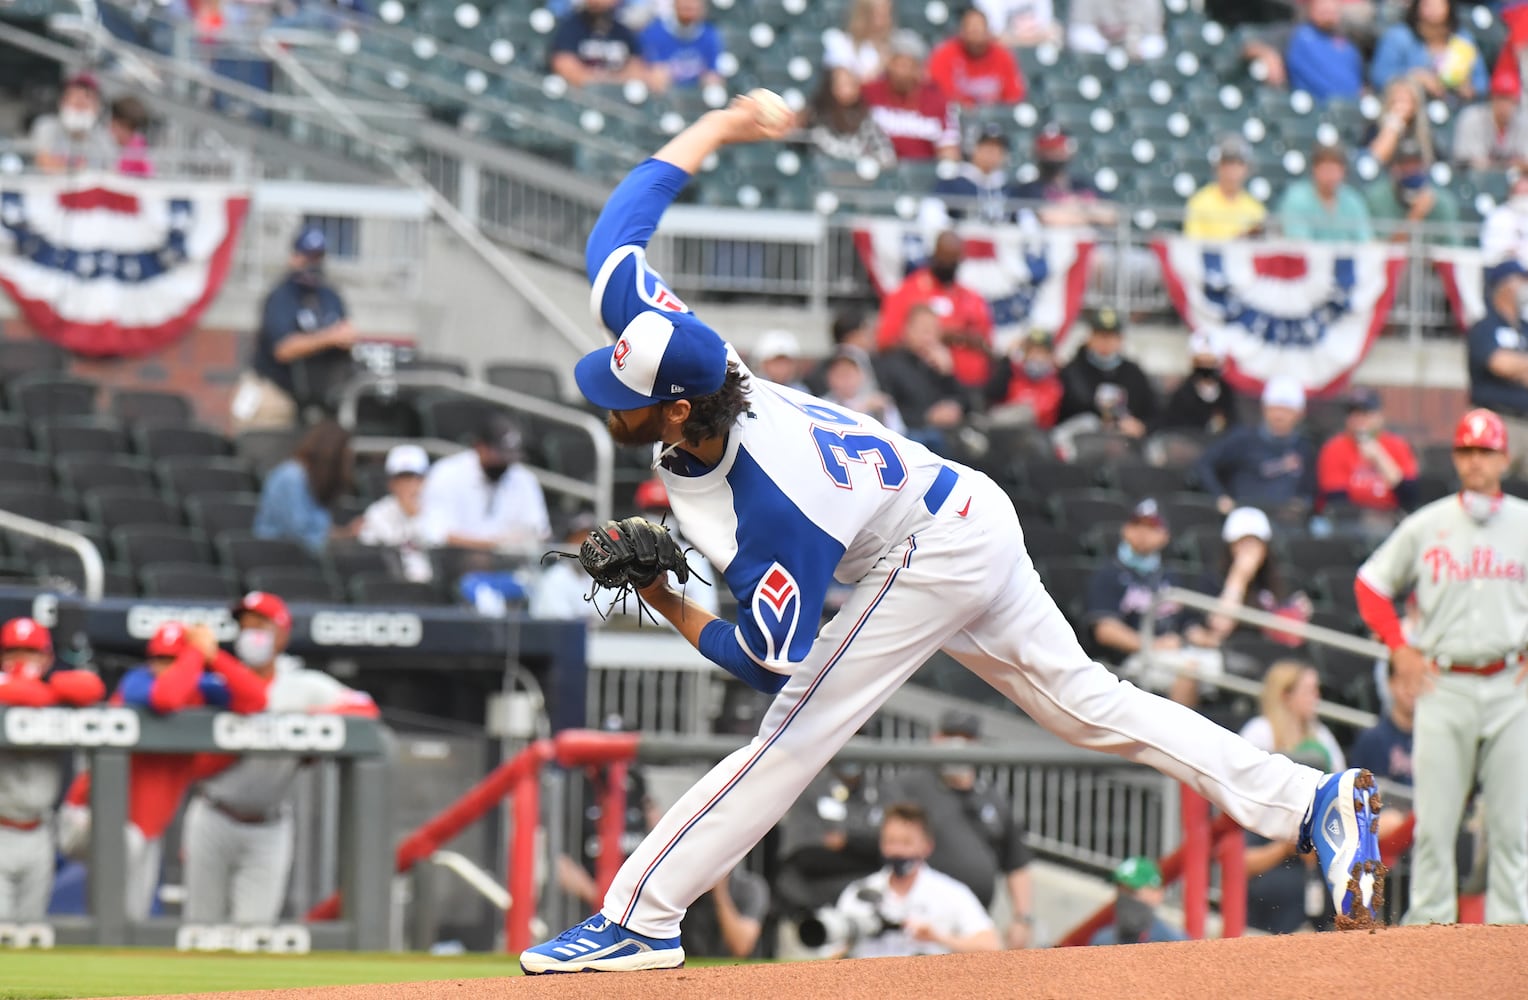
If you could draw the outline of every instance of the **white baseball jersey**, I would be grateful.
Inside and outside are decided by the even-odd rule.
[[[1497,512],[1482,525],[1466,512],[1459,496],[1453,495],[1428,504],[1407,517],[1359,569],[1358,578],[1381,595],[1394,598],[1414,586],[1422,622],[1415,645],[1430,657],[1466,665],[1493,662],[1528,645],[1528,501],[1505,495]]]
[[[850,883],[839,898],[836,909],[846,913],[877,914],[889,923],[920,922],[946,935],[962,938],[995,927],[992,919],[973,892],[958,880],[925,864],[921,865],[905,895],[897,894],[891,887],[889,869],[884,869]],[[849,956],[857,958],[937,954],[948,953],[949,949],[933,942],[916,940],[900,929],[856,942]],[[871,902],[859,897],[862,889],[879,894],[879,902]]]

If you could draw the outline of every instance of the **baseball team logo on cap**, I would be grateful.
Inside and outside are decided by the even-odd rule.
[[[625,368],[626,359],[630,352],[631,348],[629,341],[623,337],[617,343],[612,353],[612,361],[616,369],[621,370]]]
[[[703,396],[719,390],[726,379],[727,347],[719,335],[691,314],[647,310],[632,318],[614,345],[588,353],[575,365],[575,379],[583,395],[596,406],[615,411],[639,409],[664,401]]]
[[[1477,448],[1487,450],[1505,452],[1507,448],[1507,436],[1505,424],[1495,412],[1480,407],[1465,413],[1455,429],[1454,448]]]

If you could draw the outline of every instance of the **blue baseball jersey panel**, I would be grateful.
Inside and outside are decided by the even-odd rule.
[[[586,244],[586,271],[591,284],[591,308],[595,317],[614,335],[619,335],[636,315],[647,310],[691,311],[647,262],[646,248],[663,214],[691,177],[677,166],[651,159],[635,168],[612,193]]]

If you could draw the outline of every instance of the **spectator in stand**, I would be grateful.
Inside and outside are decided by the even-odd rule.
[[[1272,526],[1265,512],[1253,507],[1239,507],[1226,517],[1222,530],[1223,547],[1218,568],[1224,580],[1219,597],[1221,607],[1227,610],[1246,607],[1296,621],[1308,621],[1313,611],[1312,603],[1303,591],[1291,590],[1286,581],[1277,557],[1271,548]],[[1229,614],[1217,612],[1210,615],[1205,624],[1212,634],[1223,640],[1242,626]],[[1264,629],[1262,634],[1269,639],[1291,645],[1289,634],[1276,629]]]
[[[44,920],[49,906],[57,852],[52,817],[62,786],[64,757],[55,751],[0,750],[0,923],[30,923]],[[6,622],[0,630],[0,708],[82,707],[95,704],[105,696],[105,688],[97,674],[84,670],[59,669],[55,663],[50,631],[31,618],[17,618]]]
[[[1100,54],[1115,46],[1121,48],[1134,60],[1153,60],[1163,57],[1167,51],[1164,29],[1165,12],[1162,0],[1073,0],[1067,32],[1067,44],[1073,51]]]
[[[967,392],[954,375],[954,361],[951,349],[940,336],[938,317],[928,304],[920,303],[909,308],[905,314],[902,336],[896,347],[882,354],[881,386],[893,399],[913,439],[941,452],[948,449],[948,436],[965,421]]]
[[[877,343],[882,351],[895,346],[901,338],[912,308],[919,305],[929,306],[938,319],[941,335],[953,357],[953,375],[962,386],[984,390],[991,376],[993,322],[987,302],[981,294],[957,281],[958,272],[964,256],[963,241],[954,231],[945,231],[937,237],[928,264],[909,275],[900,286],[883,300]],[[904,413],[913,427],[917,425],[904,408]]]
[[[252,526],[254,536],[264,539],[297,541],[314,554],[321,553],[331,538],[353,538],[363,522],[359,519],[344,528],[334,525],[332,510],[337,501],[350,489],[353,475],[354,455],[350,445],[350,433],[333,420],[326,420],[312,426],[300,440],[292,457],[275,466],[266,477]]]
[[[802,369],[802,354],[800,345],[795,335],[786,330],[776,329],[762,334],[753,353],[755,364],[754,370],[762,379],[805,392],[806,388],[801,379]]]
[[[1310,0],[1305,21],[1292,32],[1285,55],[1285,65],[1290,89],[1308,92],[1319,106],[1335,99],[1357,102],[1364,88],[1363,58],[1356,45],[1342,32],[1340,0]]]
[[[1528,293],[1528,271],[1515,257],[1487,269],[1485,275],[1486,313],[1468,332],[1468,366],[1471,406],[1490,408],[1501,416],[1507,427],[1507,443],[1514,465],[1521,465],[1528,456],[1528,325],[1522,317],[1520,304]]]
[[[1379,120],[1371,126],[1366,137],[1365,146],[1370,155],[1381,165],[1389,165],[1400,147],[1414,148],[1422,157],[1426,166],[1436,158],[1436,149],[1418,85],[1405,78],[1394,81],[1385,89],[1383,103],[1384,110]]]
[[[825,73],[810,108],[800,116],[800,126],[805,128],[812,145],[821,156],[852,163],[868,158],[885,170],[896,166],[897,155],[891,141],[876,121],[863,97],[861,81],[852,70],[844,67],[834,67]]]
[[[437,461],[424,479],[422,506],[425,518],[445,535],[445,545],[480,550],[526,550],[541,544],[551,533],[543,490],[533,474],[520,462],[522,439],[519,429],[500,413],[486,415],[475,436],[473,447]]]
[[[1014,104],[1024,99],[1026,90],[1022,74],[1011,52],[993,37],[986,14],[979,7],[969,7],[961,14],[957,35],[936,46],[929,62],[928,75],[950,99],[966,107],[996,104]]]
[[[1418,464],[1410,445],[1399,435],[1385,430],[1381,401],[1377,393],[1365,387],[1355,387],[1346,400],[1347,417],[1344,430],[1327,441],[1318,455],[1317,477],[1322,513],[1330,520],[1353,523],[1354,528],[1371,528],[1376,531],[1376,542],[1393,528],[1401,512],[1416,507]]]
[[[646,79],[649,74],[639,39],[633,31],[615,16],[616,0],[582,0],[581,4],[558,23],[551,39],[548,61],[550,71],[574,86],[599,85]]]
[[[820,394],[824,399],[877,420],[895,433],[906,433],[906,427],[894,401],[887,395],[875,389],[868,358],[861,352],[841,346],[826,362],[826,391]]]
[[[1072,174],[1069,169],[1075,152],[1075,143],[1058,124],[1049,124],[1037,135],[1034,144],[1034,158],[1038,173],[1035,180],[1019,185],[1013,196],[1025,201],[1045,203],[1035,211],[1045,225],[1060,227],[1113,224],[1117,216],[1114,207],[1108,203],[1086,177]]]
[[[147,155],[148,147],[146,133],[149,123],[148,111],[140,100],[132,96],[123,96],[111,103],[108,127],[113,141],[118,149],[116,168],[119,173],[132,176],[151,176],[153,172],[152,164]]]
[[[1346,152],[1338,145],[1317,144],[1310,157],[1309,177],[1292,183],[1281,198],[1278,210],[1279,221],[1285,236],[1291,239],[1327,242],[1369,242],[1374,238],[1368,212],[1363,196],[1344,182],[1348,168]]]
[[[975,0],[976,6],[986,14],[992,31],[997,35],[1002,44],[1010,48],[1027,48],[1045,44],[1060,44],[1064,37],[1063,25],[1055,18],[1053,0]]]
[[[1113,923],[1100,929],[1088,943],[1095,946],[1125,944],[1185,941],[1189,938],[1182,930],[1164,921],[1158,912],[1165,902],[1165,891],[1160,869],[1150,857],[1139,856],[1126,859],[1114,869],[1111,878],[1116,887]]]
[[[1198,465],[1199,482],[1205,491],[1217,497],[1218,509],[1228,514],[1237,507],[1253,506],[1272,513],[1279,520],[1293,521],[1309,515],[1315,503],[1315,451],[1300,429],[1305,410],[1305,391],[1299,382],[1288,376],[1274,376],[1265,383],[1261,397],[1262,421],[1258,426],[1236,426],[1214,440],[1205,450]]]
[[[939,85],[926,77],[928,49],[921,37],[911,30],[900,30],[893,36],[884,75],[864,85],[863,98],[876,122],[889,138],[898,158],[907,161],[924,161],[936,158],[957,159],[960,155],[956,107]]]
[[[1395,79],[1405,77],[1415,81],[1433,98],[1468,102],[1485,93],[1487,88],[1488,70],[1473,36],[1466,30],[1460,28],[1458,6],[1453,0],[1410,0],[1403,22],[1391,26],[1381,37],[1374,53],[1370,74],[1373,86],[1378,89],[1386,88]]]
[[[1027,422],[1045,431],[1055,427],[1060,410],[1064,389],[1056,361],[1053,338],[1043,330],[1036,329],[1031,331],[1015,348],[1006,361],[999,361],[994,367],[994,377],[988,392],[989,405],[996,411],[1003,407],[1027,410]]]
[[[1122,354],[1123,319],[1113,308],[1091,310],[1084,316],[1090,332],[1083,347],[1062,370],[1063,396],[1058,417],[1060,422],[1066,423],[1081,415],[1093,415],[1108,429],[1116,430],[1133,439],[1142,439],[1159,411],[1156,393],[1143,369]]]
[[[440,526],[431,524],[424,516],[422,501],[423,485],[430,466],[428,454],[419,445],[403,444],[392,447],[387,454],[384,467],[389,495],[370,504],[362,515],[357,537],[361,544],[396,549],[405,579],[417,582],[430,582],[433,577],[433,569],[427,550],[444,544],[445,536]]]
[[[718,67],[720,57],[725,53],[725,45],[719,30],[707,20],[707,0],[674,0],[671,12],[654,18],[643,31],[640,39],[641,51],[650,68],[648,85],[661,94],[672,87],[684,89],[723,83]]]
[[[1460,111],[1455,121],[1453,140],[1452,159],[1456,165],[1478,171],[1503,170],[1528,161],[1528,112],[1521,107],[1521,84],[1517,78],[1508,74],[1498,74],[1492,78],[1489,102],[1474,104]]]
[[[1458,199],[1449,188],[1433,184],[1420,148],[1409,139],[1397,148],[1387,176],[1374,179],[1365,189],[1365,200],[1371,219],[1383,226],[1393,227],[1389,236],[1395,242],[1407,242],[1415,235],[1414,230],[1421,226],[1420,238],[1424,243],[1457,245],[1465,242]]]
[[[815,394],[821,395],[827,388],[827,369],[839,354],[852,354],[859,360],[864,378],[864,392],[875,393],[879,391],[879,375],[877,370],[876,345],[877,328],[870,314],[862,309],[852,306],[839,310],[834,316],[830,331],[834,351],[807,378],[807,384]]]
[[[1481,228],[1481,244],[1484,265],[1488,268],[1512,258],[1528,268],[1528,167],[1514,167],[1508,170],[1509,197],[1486,215]]]
[[[1190,335],[1188,341],[1191,369],[1168,399],[1157,427],[1164,430],[1174,429],[1221,434],[1237,421],[1237,410],[1235,398],[1222,373],[1224,353],[1213,334],[1201,329]]]
[[[603,605],[597,606],[591,597],[590,579],[574,558],[554,558],[546,561],[530,588],[531,592],[528,610],[531,617],[538,619],[583,621],[594,627],[602,620]],[[570,557],[577,556],[583,543],[598,524],[592,511],[575,514],[558,534],[562,544],[553,543],[553,550]]]
[[[1266,207],[1245,189],[1251,158],[1250,146],[1238,134],[1224,136],[1211,152],[1211,160],[1215,169],[1215,180],[1203,187],[1187,200],[1183,229],[1186,237],[1205,240],[1234,240],[1262,230],[1267,214]]]
[[[845,27],[829,29],[823,33],[823,66],[828,69],[846,68],[863,84],[880,77],[889,60],[891,43],[895,28],[894,10],[891,0],[852,0]]]
[[[64,82],[56,113],[41,116],[33,123],[29,137],[35,165],[40,171],[52,173],[104,167],[117,162],[117,149],[106,126],[101,120],[101,94],[96,77],[81,72]]]
[[[1147,496],[1136,502],[1122,527],[1113,560],[1099,567],[1088,581],[1085,600],[1092,641],[1111,659],[1120,662],[1125,673],[1137,676],[1142,686],[1162,692],[1181,704],[1193,705],[1197,702],[1198,684],[1192,677],[1177,675],[1175,667],[1206,665],[1189,647],[1207,648],[1218,645],[1218,638],[1208,631],[1193,612],[1173,603],[1158,606],[1150,658],[1144,657],[1141,630],[1143,618],[1157,591],[1170,586],[1194,586],[1163,566],[1162,554],[1171,541],[1170,526],[1156,499]],[[1161,658],[1161,665],[1149,661]]]
[[[301,360],[346,362],[358,336],[349,321],[344,300],[325,277],[326,237],[321,229],[305,228],[294,241],[288,272],[265,298],[249,368],[240,377],[230,408],[236,430],[268,427],[289,428],[298,423],[299,400],[295,399],[294,363]]]
[[[1018,189],[1008,169],[1009,141],[1001,126],[991,123],[984,127],[976,139],[968,158],[953,176],[940,177],[931,192],[933,196],[941,200],[947,217],[956,221],[968,218],[991,224],[1000,224],[1011,221],[1014,215],[1012,204]]]
[[[1389,700],[1387,708],[1377,723],[1357,736],[1351,748],[1349,759],[1352,766],[1370,770],[1376,777],[1410,787],[1413,782],[1413,732],[1417,700],[1422,690],[1421,678],[1397,675],[1393,662],[1386,661]],[[1405,822],[1406,817],[1397,811],[1387,820],[1381,816],[1379,833],[1382,839]]]
[[[1342,771],[1347,765],[1342,748],[1330,730],[1317,716],[1320,698],[1320,679],[1317,670],[1309,664],[1294,660],[1282,660],[1271,665],[1266,673],[1260,698],[1261,713],[1243,725],[1241,736],[1256,747],[1270,753],[1301,754],[1321,754],[1329,771]]]
[[[779,863],[773,887],[784,917],[794,920],[834,904],[848,883],[876,871],[881,865],[878,827],[882,809],[880,787],[866,775],[862,764],[834,760],[812,782],[787,813],[780,826]]]

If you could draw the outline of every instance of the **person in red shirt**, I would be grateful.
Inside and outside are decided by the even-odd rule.
[[[957,283],[956,276],[963,257],[963,244],[957,233],[948,231],[938,236],[928,265],[913,272],[898,288],[883,299],[877,345],[881,352],[893,348],[901,341],[908,312],[914,305],[926,305],[939,317],[942,334],[954,357],[954,376],[962,385],[984,390],[991,378],[993,322],[987,302],[978,292]]]
[[[95,704],[105,696],[104,684],[96,674],[88,670],[56,669],[50,631],[32,618],[16,618],[6,622],[0,630],[0,706],[37,707],[63,706],[80,707]],[[5,825],[5,817],[0,814],[0,826]]]
[[[1017,63],[1010,51],[995,42],[986,15],[979,8],[971,7],[960,18],[958,33],[935,48],[929,63],[929,76],[953,100],[965,106],[1016,103],[1023,100],[1026,92],[1025,83]]]
[[[989,386],[988,398],[994,407],[1013,406],[1026,408],[1033,414],[1033,425],[1045,431],[1055,427],[1064,391],[1055,358],[1053,338],[1046,331],[1037,329],[1030,332],[1006,360],[995,365],[993,381]]]
[[[909,30],[900,30],[893,37],[884,75],[864,86],[861,95],[875,122],[889,139],[899,160],[918,161],[940,158],[959,159],[960,151],[956,107],[943,89],[925,75],[929,49],[920,36]]]
[[[1380,399],[1374,390],[1357,386],[1346,399],[1347,416],[1344,430],[1328,440],[1319,453],[1317,463],[1318,490],[1321,510],[1328,518],[1343,519],[1378,512],[1394,512],[1415,507],[1418,463],[1408,442],[1400,436],[1384,430]],[[1381,519],[1393,526],[1392,518]]]

